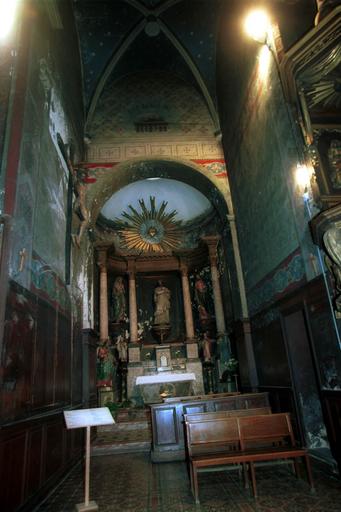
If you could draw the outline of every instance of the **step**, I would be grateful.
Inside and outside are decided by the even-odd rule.
[[[151,429],[151,425],[150,422],[146,421],[134,421],[119,423],[115,421],[115,423],[111,425],[105,425],[97,427],[97,434],[104,432],[115,432],[121,430],[121,431],[130,430],[144,430]]]
[[[152,436],[151,429],[151,425],[147,420],[144,414],[143,420],[138,419],[120,422],[117,422],[112,425],[106,425],[97,427],[97,436],[91,447],[91,452],[92,456],[119,453],[127,453],[150,452],[151,448],[151,440]]]
[[[133,442],[129,443],[120,443],[108,444],[101,446],[97,446],[93,445],[91,448],[91,456],[99,456],[112,454],[133,453],[140,453],[142,452],[149,453],[151,449],[151,442]]]

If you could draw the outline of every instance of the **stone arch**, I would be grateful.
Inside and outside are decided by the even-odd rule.
[[[89,189],[87,196],[88,207],[91,212],[91,224],[94,225],[105,202],[118,190],[131,183],[144,179],[155,177],[159,177],[177,180],[187,184],[197,189],[207,197],[221,219],[224,222],[228,214],[232,212],[231,205],[231,201],[227,178],[222,179],[217,177],[205,168],[205,166],[191,161],[157,157],[155,158],[148,158],[127,160],[113,165],[109,168],[104,163],[102,169],[98,163],[98,168],[96,172],[97,181]]]

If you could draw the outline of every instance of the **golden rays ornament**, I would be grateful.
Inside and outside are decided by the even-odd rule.
[[[115,220],[122,226],[118,232],[121,238],[122,246],[130,250],[135,250],[140,252],[159,253],[168,252],[179,247],[182,235],[181,228],[181,221],[175,221],[174,219],[177,214],[176,209],[167,214],[166,209],[168,202],[163,201],[158,209],[155,204],[155,197],[150,196],[150,208],[148,209],[143,199],[139,200],[141,210],[139,213],[132,205],[128,205],[129,213],[125,211],[120,214],[128,221]]]

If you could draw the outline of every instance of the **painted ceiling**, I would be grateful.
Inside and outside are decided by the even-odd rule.
[[[74,8],[79,36],[83,70],[84,87],[87,110],[91,113],[107,81],[114,82],[130,73],[143,72],[164,72],[174,74],[180,79],[195,87],[207,102],[211,104],[211,110],[215,110],[216,98],[215,92],[216,68],[216,37],[219,18],[220,0],[209,1],[200,0],[74,0]]]
[[[125,220],[122,214],[127,209],[127,205],[131,205],[136,211],[141,212],[141,207],[139,201],[143,200],[148,207],[150,202],[150,197],[156,197],[156,208],[159,208],[163,202],[167,202],[166,213],[176,210],[177,214],[174,220],[188,222],[205,213],[209,213],[212,208],[211,204],[207,198],[199,191],[191,186],[176,180],[162,178],[158,179],[153,178],[138,181],[124,187],[120,190],[112,195],[108,201],[103,206],[101,213],[106,219],[113,221],[117,219]]]

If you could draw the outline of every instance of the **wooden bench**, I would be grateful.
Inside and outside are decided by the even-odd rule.
[[[271,408],[269,407],[261,407],[257,408],[245,409],[240,409],[223,411],[213,412],[199,413],[195,413],[185,414],[184,417],[185,422],[193,422],[212,419],[212,420],[229,417],[255,416],[258,415],[267,415],[272,413]]]
[[[199,504],[198,479],[198,470],[205,468],[210,468],[235,464],[242,464],[244,468],[245,479],[247,478],[246,471],[246,464],[248,464],[251,476],[253,494],[257,498],[257,492],[254,462],[284,459],[293,460],[297,476],[299,476],[298,458],[302,458],[305,463],[309,482],[312,489],[314,488],[313,483],[309,458],[306,449],[296,447],[291,425],[290,417],[288,413],[270,414],[260,416],[226,417],[191,422],[189,418],[185,423],[190,472],[191,487],[196,503]]]
[[[221,393],[205,395],[197,395],[173,397],[167,397],[163,399],[163,403],[170,403],[186,401],[201,400],[227,397],[232,396],[240,395],[242,393],[238,392],[224,392],[226,393]]]

